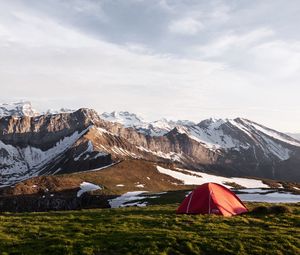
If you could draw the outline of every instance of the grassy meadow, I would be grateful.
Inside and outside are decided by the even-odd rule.
[[[273,254],[300,254],[300,204],[288,205],[290,212],[284,213],[254,213],[228,218],[218,216],[200,215],[175,215],[176,204],[159,206],[155,205],[141,208],[137,207],[114,209],[101,209],[39,213],[0,213],[0,254],[125,254]],[[247,203],[249,209],[262,204]]]

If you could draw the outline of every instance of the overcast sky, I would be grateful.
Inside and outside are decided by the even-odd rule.
[[[40,110],[48,108],[58,109],[62,107],[72,108],[87,107],[93,108],[100,112],[118,110],[126,110],[140,114],[150,120],[166,117],[172,119],[187,119],[198,121],[208,117],[227,118],[244,117],[282,131],[300,132],[300,1],[296,0],[231,0],[225,1],[173,0],[26,0],[0,0],[0,101],[5,102],[29,100]]]

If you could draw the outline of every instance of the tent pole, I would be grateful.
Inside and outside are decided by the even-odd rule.
[[[190,195],[190,197],[187,208],[186,213],[190,212],[189,211],[190,205],[194,191],[192,191]]]
[[[209,210],[208,214],[211,214],[211,197],[212,191],[210,191],[209,194]]]
[[[209,193],[209,209],[208,214],[210,214],[210,201],[211,197],[210,196],[210,191]]]

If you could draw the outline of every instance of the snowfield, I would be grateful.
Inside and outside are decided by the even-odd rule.
[[[241,178],[233,177],[231,178],[218,176],[205,173],[188,170],[180,169],[178,170],[184,171],[184,172],[168,169],[158,166],[157,165],[157,170],[161,173],[168,175],[176,179],[181,181],[186,185],[200,185],[208,182],[212,182],[220,184],[225,186],[228,188],[232,188],[231,186],[224,184],[228,182],[233,182],[246,188],[269,188],[269,186],[265,184],[262,183],[262,181],[253,179]]]

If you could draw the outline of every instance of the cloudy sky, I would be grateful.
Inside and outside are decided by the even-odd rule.
[[[173,119],[187,119],[198,121],[208,117],[234,118],[238,116],[248,118],[282,131],[300,132],[300,2],[296,0],[229,0],[225,1],[175,0],[22,0],[0,0],[0,102],[29,100],[39,109],[68,107],[69,108],[90,107],[100,111],[126,110],[138,113],[151,120],[165,117]]]

